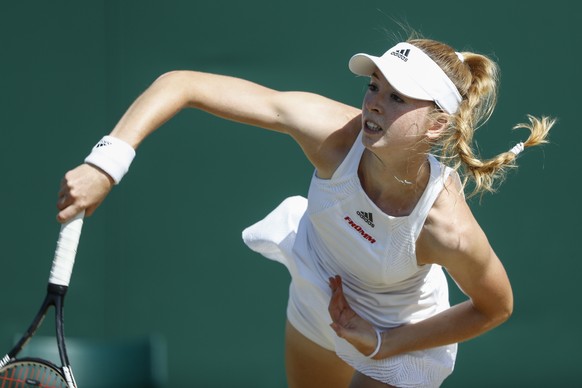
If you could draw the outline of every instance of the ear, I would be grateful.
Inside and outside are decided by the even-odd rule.
[[[447,129],[449,127],[450,119],[448,115],[444,113],[437,113],[430,119],[431,123],[428,129],[426,134],[429,141],[436,141]]]

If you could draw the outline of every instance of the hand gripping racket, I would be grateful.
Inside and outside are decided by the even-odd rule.
[[[21,388],[31,387],[76,388],[75,382],[66,351],[64,332],[63,312],[64,298],[67,291],[74,263],[79,240],[83,223],[84,211],[67,223],[61,226],[49,279],[47,294],[41,307],[28,329],[15,346],[0,361],[0,388],[7,388],[16,387]],[[55,307],[56,337],[62,367],[57,366],[49,361],[34,357],[16,358],[18,354],[36,332],[51,306]]]

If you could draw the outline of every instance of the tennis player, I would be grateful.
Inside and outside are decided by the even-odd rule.
[[[453,370],[458,343],[476,337],[506,321],[513,311],[512,289],[503,266],[467,204],[464,191],[476,194],[493,191],[508,167],[514,166],[518,154],[525,148],[543,143],[554,120],[529,116],[529,123],[517,125],[531,131],[528,140],[490,159],[482,160],[473,152],[472,139],[475,129],[487,120],[495,108],[498,82],[498,66],[486,56],[470,52],[459,53],[445,44],[427,39],[410,39],[391,48],[381,56],[357,54],[348,63],[352,72],[371,80],[360,109],[310,93],[277,91],[233,77],[189,71],[170,72],[160,77],[132,104],[110,134],[98,142],[83,164],[65,174],[58,199],[58,220],[63,222],[84,208],[90,216],[126,173],[139,145],[147,136],[184,108],[197,108],[218,116],[288,134],[298,143],[315,169],[307,198],[291,197],[242,233],[249,248],[286,265],[292,276],[287,313],[286,344],[287,379],[290,387],[438,387]],[[451,307],[443,267],[467,296],[467,300]]]

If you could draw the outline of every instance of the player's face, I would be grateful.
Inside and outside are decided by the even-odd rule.
[[[404,150],[413,149],[416,144],[425,139],[425,135],[429,124],[428,114],[434,110],[434,102],[414,99],[404,96],[391,86],[381,72],[377,71],[371,76],[369,86],[364,98],[362,110],[362,121],[364,144],[368,147],[388,147],[393,149]]]

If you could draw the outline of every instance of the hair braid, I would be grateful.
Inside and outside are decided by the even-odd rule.
[[[434,147],[440,151],[440,157],[461,174],[464,186],[470,179],[475,183],[471,195],[495,191],[495,183],[503,180],[508,169],[516,166],[517,152],[507,151],[489,159],[482,160],[472,148],[474,131],[486,123],[493,113],[497,101],[498,79],[499,70],[496,63],[485,56],[476,53],[462,52],[464,61],[460,60],[452,48],[442,43],[425,39],[413,39],[408,41],[422,50],[438,64],[453,82],[459,91],[463,99],[457,113],[448,117],[449,125]],[[513,129],[524,128],[530,130],[530,135],[522,146],[529,147],[545,143],[549,131],[556,121],[548,117],[537,118],[528,114],[529,123],[519,123]]]

